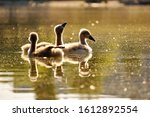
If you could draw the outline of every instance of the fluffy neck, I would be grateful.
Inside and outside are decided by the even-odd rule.
[[[88,45],[84,36],[82,34],[78,37],[80,38],[79,41],[82,45]]]
[[[35,53],[36,46],[36,42],[31,42],[31,46],[29,50],[29,53],[28,53],[30,57],[33,53],[34,51]]]
[[[55,45],[57,46],[65,44],[63,43],[62,34],[60,33],[56,33]]]

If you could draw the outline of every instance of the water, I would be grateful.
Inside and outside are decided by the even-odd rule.
[[[31,7],[21,6],[15,7],[0,7],[0,74],[0,99],[34,99],[32,100],[41,99],[55,100],[68,99],[98,99],[107,98],[142,99],[150,99],[150,32],[150,6],[145,7],[137,6],[131,7],[131,6],[116,8],[63,8],[55,8]],[[36,31],[39,35],[41,41],[46,41],[54,43],[54,36],[53,29],[55,25],[64,22],[68,23],[65,29],[64,36],[64,43],[78,41],[78,33],[81,28],[88,28],[97,42],[88,41],[89,45],[93,48],[93,55],[83,62],[73,64],[68,62],[63,62],[61,66],[52,66],[45,60],[23,60],[21,57],[21,51],[20,47],[28,42],[28,36],[31,31]]]

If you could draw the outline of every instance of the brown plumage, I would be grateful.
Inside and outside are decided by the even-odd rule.
[[[93,40],[91,41],[95,41],[96,40],[92,37],[90,32],[86,29],[81,29],[79,33],[79,42],[75,42],[66,44],[64,44],[65,48],[63,49],[64,53],[64,61],[68,62],[71,61],[73,61],[71,62],[81,60],[88,58],[92,55],[92,49],[88,44],[86,41],[88,39]]]
[[[63,41],[62,36],[64,28],[67,23],[63,23],[63,24],[56,25],[54,29],[54,30],[56,37],[55,41],[55,45],[51,44],[53,43],[45,42],[41,42],[37,44],[36,43],[36,47],[37,49],[41,47],[45,47],[49,45],[54,46],[58,46],[63,45]],[[28,54],[28,51],[31,46],[31,44],[29,43],[24,45],[21,47],[21,49],[23,54],[26,55]],[[39,39],[38,34],[34,32],[35,33],[37,37],[37,42]],[[30,40],[30,35],[29,38]]]
[[[31,57],[58,57],[58,56],[62,57],[64,54],[61,48],[63,48],[65,47],[61,45],[63,44],[61,37],[63,36],[61,36],[63,32],[64,28],[67,23],[62,23],[64,24],[57,25],[54,30],[57,38],[56,39],[55,45],[50,44],[46,44],[43,46],[37,47],[37,42],[39,38],[38,39],[38,34],[35,32],[31,32],[29,35],[29,40],[31,43],[27,53],[28,53],[28,56]]]

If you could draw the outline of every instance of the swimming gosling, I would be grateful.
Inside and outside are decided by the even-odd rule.
[[[58,46],[63,45],[63,41],[62,37],[63,31],[67,23],[63,23],[63,24],[56,25],[54,28],[54,32],[56,36],[54,37],[56,37],[55,42],[55,46],[56,46],[60,45]],[[27,55],[28,53],[29,47],[30,49],[31,44],[26,44],[21,47],[22,53],[23,55]],[[36,48],[44,47],[49,45],[54,46],[54,45],[48,42],[41,42],[37,44],[36,43]],[[37,40],[39,40],[38,34],[37,36]],[[30,39],[30,36],[29,37]]]
[[[23,55],[27,55],[28,53],[29,47],[30,49],[31,44],[27,43],[29,44],[26,44],[21,47],[22,53]],[[39,47],[50,45],[54,45],[52,43],[46,42],[41,42],[37,44],[36,43],[36,48],[41,48]],[[37,40],[39,40],[38,34],[37,36]],[[30,36],[29,37],[30,39]]]
[[[38,39],[38,34],[35,32],[31,32],[29,35],[29,40],[31,44],[31,45],[28,51],[28,57],[49,57],[54,56],[55,57],[57,55],[61,55],[61,57],[63,53],[61,49],[58,48],[53,46],[54,45],[48,45],[44,47],[36,48],[37,43]]]
[[[65,44],[65,48],[63,49],[64,51],[65,56],[72,54],[70,55],[74,54],[78,54],[80,55],[84,54],[88,54],[92,52],[92,48],[88,45],[87,40],[88,39],[94,41],[96,40],[92,37],[92,36],[89,30],[83,28],[83,29],[80,30],[79,35],[79,42],[77,42]]]

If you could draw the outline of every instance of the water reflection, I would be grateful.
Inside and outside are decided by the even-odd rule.
[[[62,78],[64,76],[63,67],[63,62],[67,62],[65,61],[61,61],[61,65],[60,62],[56,61],[58,60],[53,58],[54,57],[50,58],[48,58],[42,57],[44,58],[38,57],[40,58],[28,58],[30,66],[29,74],[30,78],[34,77],[38,77],[38,73],[37,64],[41,66],[43,66],[47,68],[52,68],[54,72],[54,77],[57,78]],[[82,56],[82,59],[74,59],[74,62],[72,58],[71,61],[66,61],[69,62],[71,64],[78,64],[79,66],[79,76],[84,77],[89,77],[91,75],[90,72],[90,67],[88,63],[88,61],[92,58],[92,54],[90,54],[90,56],[83,58]],[[27,59],[22,58],[25,60]]]
[[[83,98],[87,98],[91,95],[93,95],[89,92],[96,90],[97,87],[96,87],[94,83],[91,82],[91,77],[90,79],[91,73],[91,71],[90,66],[88,62],[92,57],[92,53],[90,53],[85,56],[78,57],[80,56],[76,55],[75,55],[67,59],[58,59],[62,61],[58,63],[57,59],[56,59],[52,57],[49,58],[45,57],[40,57],[30,58],[27,56],[23,54],[21,54],[22,59],[28,62],[30,67],[29,66],[28,75],[29,77],[31,82],[34,82],[34,87],[33,87],[37,97],[35,98],[38,99],[56,99],[57,97],[62,98],[58,96],[62,94],[68,90],[72,90],[76,92],[76,93],[82,94],[82,93],[87,95],[87,96]],[[70,83],[67,81],[69,80],[73,78],[73,77],[68,78],[65,76],[64,67],[63,63],[69,63],[68,65],[69,67],[71,63],[72,64],[78,65],[78,77],[75,77],[79,85],[75,85],[69,86]],[[47,75],[44,73],[43,75],[39,75],[40,71],[38,70],[38,66],[44,67],[48,70],[50,71],[51,68],[51,70],[53,72],[49,72]],[[52,73],[51,74],[50,76],[48,75],[48,74]],[[74,85],[74,83],[76,84],[76,82],[73,82]],[[52,77],[50,77],[52,75],[54,76]],[[77,91],[75,90],[79,90],[79,92]],[[40,77],[40,78],[37,77],[41,76]]]
[[[38,73],[37,64],[35,60],[36,59],[31,59],[33,58],[29,59],[30,69],[29,70],[29,74],[28,72],[30,80],[30,81],[34,82],[37,81],[38,77]]]
[[[56,66],[54,70],[54,78],[56,78],[60,79],[61,78],[62,79],[64,75],[63,66]]]
[[[39,70],[40,73],[37,81],[35,82],[34,82],[33,86],[35,95],[35,99],[42,100],[40,99],[45,100],[49,99],[52,100],[56,99],[56,91],[55,80],[52,76],[52,71],[50,71],[49,67],[48,69],[44,69],[44,71],[41,71]]]
[[[53,73],[52,73],[55,68],[59,67],[60,64],[58,64],[56,65],[57,62],[55,62],[54,58],[30,58],[26,57],[28,58],[22,58],[27,61],[28,61],[29,65],[28,75],[30,80],[33,84],[33,87],[35,95],[35,99],[42,99],[46,100],[49,99],[53,100],[56,99],[56,95],[55,88],[56,88],[54,80],[55,80],[52,76]],[[47,68],[43,71],[42,69],[42,71],[38,70],[38,65]],[[58,72],[54,71],[58,74],[59,74],[59,69],[58,71],[57,69]],[[50,70],[51,68],[52,72]]]
[[[36,81],[38,77],[38,72],[37,65],[38,65],[42,66],[46,68],[50,68],[54,69],[54,73],[55,75],[53,75],[57,77],[57,74],[60,74],[60,73],[57,73],[57,71],[61,71],[59,72],[63,71],[60,69],[62,64],[63,64],[63,58],[61,57],[48,57],[50,58],[44,57],[39,57],[31,58],[26,55],[22,54],[21,53],[21,58],[29,63],[30,67],[29,72],[29,77],[31,81]],[[62,74],[63,74],[62,72],[61,75]]]
[[[79,63],[79,76],[82,77],[89,77],[91,75],[90,71],[90,67],[88,61],[83,61]]]

